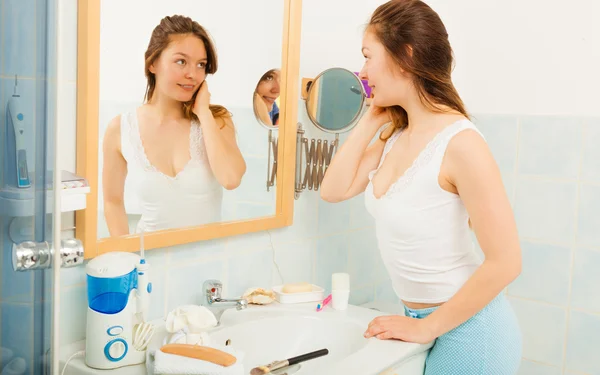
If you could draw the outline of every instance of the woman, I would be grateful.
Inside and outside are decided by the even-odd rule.
[[[255,89],[254,98],[254,110],[257,117],[266,125],[278,126],[279,122],[279,109],[276,102],[280,94],[280,69],[271,69],[264,74],[259,81]]]
[[[210,104],[210,95],[206,76],[217,72],[217,56],[213,43],[202,26],[187,17],[177,15],[163,18],[153,31],[145,56],[145,72],[147,79],[145,104],[130,113],[119,115],[111,121],[105,133],[103,147],[103,187],[105,217],[111,237],[129,234],[129,229],[123,200],[125,181],[128,173],[135,172],[139,183],[135,186],[142,212],[137,228],[149,231],[199,225],[220,220],[223,189],[233,189],[240,185],[246,166],[236,142],[234,126],[229,113],[224,107]]]
[[[366,338],[393,339],[421,343],[435,342],[427,357],[425,374],[469,374],[502,375],[515,374],[520,364],[522,341],[517,319],[502,290],[521,273],[521,257],[517,229],[498,168],[483,137],[472,123],[451,80],[452,52],[445,27],[437,14],[424,2],[417,0],[393,0],[382,5],[374,12],[364,35],[362,51],[366,60],[360,76],[368,81],[373,93],[372,103],[332,161],[322,182],[321,197],[330,202],[343,201],[364,192],[367,209],[374,216],[379,247],[395,291],[405,306],[405,316],[386,316],[373,319],[365,333]],[[485,257],[483,261],[476,255],[470,234],[470,225],[474,230]],[[380,137],[372,144],[368,144],[381,129]]]

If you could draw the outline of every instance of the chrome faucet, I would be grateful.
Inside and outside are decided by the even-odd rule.
[[[248,302],[245,298],[233,299],[225,299],[221,297],[222,293],[222,282],[218,280],[206,280],[203,284],[203,292],[204,296],[203,300],[203,304],[211,310],[215,316],[219,325],[222,314],[225,310],[235,305],[236,310],[242,310],[248,308]]]

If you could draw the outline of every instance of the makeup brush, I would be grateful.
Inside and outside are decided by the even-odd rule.
[[[328,354],[329,353],[328,349],[322,349],[317,351],[312,352],[284,360],[274,362],[265,366],[260,366],[255,368],[251,370],[250,375],[261,375],[268,374],[275,370],[302,362],[320,357]]]

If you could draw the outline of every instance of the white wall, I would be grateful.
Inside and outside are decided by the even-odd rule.
[[[218,72],[207,79],[210,85],[211,98],[214,102],[230,107],[251,107],[254,89],[259,79],[267,70],[280,67],[281,53],[283,2],[275,0],[254,0],[250,2],[242,0],[215,1],[207,0],[126,0],[101,0],[101,11],[100,100],[122,102],[142,101],[146,86],[146,79],[144,75],[144,54],[153,30],[164,16],[176,14],[187,15],[202,25],[209,33],[215,43],[219,60]]]
[[[456,58],[455,83],[470,111],[476,113],[516,114],[556,114],[599,115],[597,89],[600,85],[600,40],[600,28],[593,20],[600,19],[600,3],[592,0],[572,0],[568,6],[560,0],[462,0],[458,1],[428,0],[429,4],[439,13],[447,27]],[[379,0],[330,0],[323,2],[316,0],[303,0],[303,22],[301,46],[300,77],[313,77],[326,68],[340,65],[357,72],[362,66],[363,58],[360,52],[363,28],[373,10],[384,2]],[[263,0],[260,7],[256,2],[243,2],[245,8],[228,6],[229,2],[222,2],[232,20],[226,23],[213,23],[209,29],[217,41],[222,67],[217,76],[235,75],[243,82],[254,82],[254,76],[228,68],[227,60],[242,58],[256,72],[261,71],[262,51],[257,43],[246,41],[238,43],[239,50],[219,47],[224,43],[233,43],[246,34],[231,29],[243,14],[256,14],[254,27],[264,27],[260,17],[263,7],[273,7],[281,2],[276,0]],[[70,47],[65,49],[62,69],[65,73],[59,107],[64,145],[75,146],[74,113],[69,107],[74,105],[76,68],[76,0],[60,0],[68,4],[64,18],[72,21],[62,26],[64,42]],[[143,96],[137,92],[143,83],[143,45],[131,46],[129,58],[136,63],[130,68],[123,68],[123,75],[114,80],[101,83],[102,97],[122,92],[129,98]],[[119,23],[124,26],[136,20],[135,27],[119,28],[119,36],[137,35],[147,37],[151,28],[150,24],[139,26],[133,10],[122,12],[124,19]],[[64,168],[73,170],[75,166],[74,152],[64,147],[60,158]],[[144,13],[171,3],[155,0],[144,7]],[[115,6],[124,7],[131,2],[102,0],[103,7]],[[202,21],[215,22],[210,11],[197,12]],[[226,91],[242,102],[248,97],[235,90]],[[222,95],[215,91],[213,98]]]
[[[568,2],[553,0],[427,0],[428,4],[439,14],[447,28],[456,58],[454,81],[470,112],[504,114],[561,114],[600,115],[597,88],[600,84],[600,30],[597,21],[600,17],[600,2],[592,0],[576,0]],[[342,66],[354,71],[361,70],[363,59],[360,50],[363,27],[373,10],[385,1],[375,0],[331,0],[320,2],[316,0],[303,0],[303,25],[301,47],[301,75],[307,77],[333,66]]]

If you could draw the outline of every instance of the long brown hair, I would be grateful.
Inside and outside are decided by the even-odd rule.
[[[377,8],[373,14],[367,26],[367,30],[372,32],[383,45],[390,56],[402,69],[410,75],[422,103],[434,112],[444,112],[439,106],[445,106],[460,113],[469,118],[464,105],[451,80],[451,74],[453,67],[453,53],[448,38],[447,31],[438,14],[425,3],[419,0],[391,0]],[[392,121],[393,129],[405,129],[408,125],[408,116],[406,110],[399,105],[386,108]],[[382,132],[382,140],[388,137],[394,132]]]
[[[204,44],[207,54],[206,75],[216,73],[218,64],[216,50],[212,41],[205,29],[199,24],[188,17],[177,15],[164,17],[160,22],[159,25],[155,27],[152,33],[148,47],[145,53],[145,74],[147,78],[147,85],[144,102],[149,102],[152,98],[156,85],[156,76],[150,71],[150,67],[159,57],[163,50],[165,50],[171,41],[171,35],[180,35],[191,34],[199,38]],[[197,121],[198,117],[192,112],[197,93],[196,91],[190,101],[183,103],[184,116],[188,119]],[[223,106],[210,104],[209,108],[215,118],[226,117],[231,117],[230,112]]]

